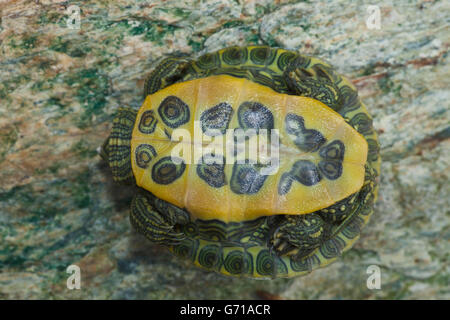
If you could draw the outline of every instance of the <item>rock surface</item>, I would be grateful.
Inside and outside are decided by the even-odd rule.
[[[100,1],[0,1],[1,20],[0,35],[0,298],[123,299],[231,299],[450,299],[450,183],[450,124],[449,3],[445,1],[379,1],[380,28],[370,28],[371,3],[366,1],[320,1],[314,4],[290,1],[220,0],[190,1]],[[265,44],[293,49],[325,59],[352,79],[373,116],[380,139],[382,159],[380,194],[375,213],[356,245],[337,262],[302,278],[265,281],[234,279],[203,271],[186,264],[134,232],[129,224],[128,211],[132,191],[116,186],[96,151],[108,134],[113,113],[121,106],[140,107],[144,78],[158,59],[173,54],[199,55],[228,45]],[[66,267],[76,264],[82,269],[81,290],[68,290]],[[377,264],[381,271],[381,290],[367,289],[367,267]],[[80,8],[80,28],[76,29],[74,14],[69,5]]]

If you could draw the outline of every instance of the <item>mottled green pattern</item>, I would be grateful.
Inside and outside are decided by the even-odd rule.
[[[449,121],[448,4],[444,1],[380,1],[381,29],[366,28],[367,6],[375,3],[364,1],[322,1],[312,4],[301,1],[249,1],[245,3],[228,0],[186,1],[147,1],[109,3],[97,1],[70,1],[82,9],[81,31],[67,29],[64,5],[58,3],[26,1],[0,3],[2,18],[0,30],[0,298],[228,298],[245,299],[272,296],[291,299],[357,298],[366,299],[449,299],[449,160]],[[132,191],[114,185],[107,167],[101,164],[96,151],[109,133],[111,120],[119,106],[141,106],[145,73],[162,55],[212,52],[227,45],[265,44],[295,49],[327,60],[352,79],[365,103],[370,106],[375,128],[379,134],[383,161],[380,194],[373,217],[356,245],[335,264],[296,280],[254,281],[224,277],[189,267],[134,232],[127,217]],[[81,290],[67,291],[65,268],[74,262],[84,270]],[[367,290],[367,266],[379,264],[382,274],[382,290]]]

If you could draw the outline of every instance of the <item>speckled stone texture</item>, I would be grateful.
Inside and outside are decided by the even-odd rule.
[[[28,298],[55,299],[184,299],[257,298],[280,299],[450,299],[450,224],[449,199],[450,150],[449,80],[449,1],[323,1],[313,2],[237,0],[175,1],[16,1],[0,0],[1,21],[0,36],[0,299]],[[147,241],[130,227],[128,213],[132,190],[115,185],[96,151],[110,131],[113,115],[119,106],[139,107],[143,100],[143,80],[157,60],[171,54],[186,54],[196,56],[228,45],[266,44],[292,49],[327,60],[352,79],[372,115],[381,141],[382,164],[380,194],[375,213],[354,247],[334,264],[301,278],[264,281],[234,279],[200,270],[174,257],[164,249]],[[72,264],[80,266],[82,274],[81,290],[68,290],[66,267]],[[366,284],[370,264],[381,267],[381,290],[369,290]],[[381,17],[380,29],[369,29],[366,24],[368,5],[379,5]],[[80,30],[67,28],[68,5],[78,5],[81,11]]]

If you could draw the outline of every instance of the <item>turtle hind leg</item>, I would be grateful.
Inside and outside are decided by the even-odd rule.
[[[275,251],[278,256],[295,254],[298,257],[306,256],[328,239],[330,235],[330,229],[328,224],[316,213],[312,213],[305,215],[287,215],[283,216],[283,220],[278,225],[275,230],[272,230],[270,240],[270,244],[271,250]]]
[[[357,192],[341,200],[326,208],[319,210],[318,212],[322,219],[327,222],[331,224],[339,225],[356,211],[358,207],[358,198],[359,192]]]
[[[174,228],[177,221],[173,216],[166,217],[166,212],[158,212],[154,206],[153,207],[152,199],[142,192],[138,192],[133,199],[131,206],[130,221],[134,228],[140,233],[146,236],[150,240],[159,244],[170,245],[178,244],[185,239],[185,234],[174,231]]]
[[[300,55],[299,57],[290,62],[283,74],[288,87],[293,94],[313,98],[320,101],[336,111],[340,108],[340,103],[339,99],[340,93],[338,86],[338,78],[332,68],[323,64],[319,63],[314,64],[303,56]],[[304,62],[308,60],[308,64]]]
[[[110,136],[105,141],[101,149],[100,155],[110,166],[114,181],[133,184],[135,181],[132,171],[131,162],[131,142],[132,132],[135,122],[137,114],[137,111],[130,108],[119,108],[116,116],[113,121],[113,127]]]

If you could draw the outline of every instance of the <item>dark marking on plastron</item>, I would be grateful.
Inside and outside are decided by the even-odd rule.
[[[327,179],[331,180],[335,180],[339,178],[342,174],[343,168],[342,163],[344,158],[345,150],[345,145],[339,140],[335,140],[320,149],[319,154],[323,159],[319,162],[318,166],[321,172]]]
[[[176,180],[184,173],[186,166],[182,159],[178,159],[182,163],[176,164],[172,161],[172,157],[168,156],[160,159],[152,168],[152,178],[156,183],[164,185],[171,184]]]
[[[224,170],[226,161],[224,156],[221,157],[221,161],[215,161],[216,157],[211,154],[207,155],[204,155],[201,160],[197,165],[197,173],[199,177],[209,185],[216,188],[220,188],[226,184],[226,179]]]
[[[201,125],[203,133],[208,134],[208,130],[219,130],[222,135],[225,134],[226,130],[227,129],[233,113],[233,109],[228,103],[222,102],[211,108],[203,112],[200,117]]]
[[[270,130],[274,128],[274,120],[272,112],[266,107],[260,103],[248,101],[241,104],[238,109],[238,120],[241,128],[245,130],[246,129],[254,129],[258,131],[260,129],[265,129]]]
[[[241,164],[235,163],[233,167],[232,175],[230,183],[230,187],[233,192],[237,194],[255,194],[260,190],[264,183],[268,175],[262,175],[260,172],[261,166],[256,164],[247,164],[249,163]]]
[[[342,167],[342,162],[335,161],[331,161],[321,160],[318,165],[321,172],[327,179],[331,180],[335,180],[339,178],[342,174],[343,166]]]
[[[150,134],[154,132],[156,125],[158,121],[156,118],[153,110],[148,110],[144,112],[143,111],[138,127],[139,131],[145,134]]]
[[[296,114],[288,113],[285,119],[286,132],[295,137],[292,137],[295,144],[300,150],[307,152],[315,152],[326,142],[326,138],[317,130],[311,129],[306,129],[304,122],[304,118]]]
[[[333,140],[332,142],[320,149],[319,155],[323,158],[329,160],[339,161],[343,161],[344,157],[345,149],[345,145],[339,140]]]
[[[137,166],[143,169],[146,169],[151,161],[153,160],[153,158],[157,156],[157,154],[155,150],[152,145],[146,144],[141,144],[136,148],[135,155],[135,159]]]
[[[317,167],[313,162],[306,160],[300,160],[295,162],[291,170],[287,172],[282,175],[278,185],[278,193],[281,195],[285,195],[290,191],[293,181],[296,181],[306,186],[312,186],[320,182],[322,178],[320,173]]]
[[[176,128],[188,122],[190,118],[190,113],[189,106],[179,98],[175,96],[168,96],[163,100],[158,108],[158,112],[163,122],[168,126],[172,128]]]
[[[284,195],[288,193],[289,192],[292,185],[292,183],[294,180],[294,179],[289,172],[285,172],[281,177],[278,186],[278,192],[280,195]]]
[[[290,173],[295,180],[307,186],[311,186],[316,184],[321,181],[321,176],[318,170],[316,165],[312,162],[307,160],[299,160],[294,164],[292,169],[291,169]]]

